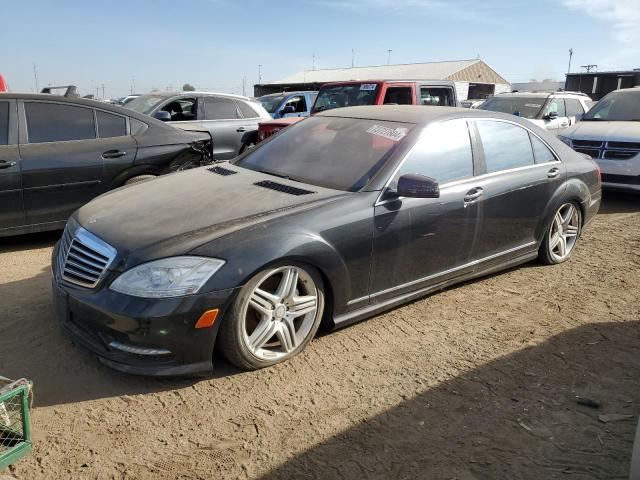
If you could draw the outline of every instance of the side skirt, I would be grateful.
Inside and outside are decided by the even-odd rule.
[[[389,299],[382,302],[370,305],[357,310],[334,317],[335,329],[344,327],[378,314],[427,295],[437,291],[442,290],[452,285],[483,276],[529,262],[538,256],[538,251],[532,251],[514,258],[506,262],[496,265],[488,265],[477,270],[460,276]]]

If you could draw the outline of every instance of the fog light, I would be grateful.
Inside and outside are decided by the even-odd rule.
[[[154,348],[150,348],[138,347],[121,343],[116,341],[112,341],[109,343],[109,347],[118,350],[138,355],[157,356],[170,355],[171,351],[164,349]]]

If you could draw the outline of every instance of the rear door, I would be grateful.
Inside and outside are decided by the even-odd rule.
[[[60,102],[34,101],[26,101],[18,103],[18,110],[21,126],[20,155],[22,159],[22,177],[24,206],[28,224],[37,224],[66,220],[73,211],[105,190],[102,152],[113,148],[106,148],[97,141],[95,115],[94,108]]]
[[[473,260],[500,262],[509,257],[535,250],[541,224],[547,221],[544,217],[549,202],[565,178],[565,169],[545,143],[538,137],[519,125],[506,121],[491,119],[475,120],[476,135],[485,173],[477,177],[467,195],[474,196],[479,209],[480,225],[473,251]]]
[[[202,125],[211,133],[213,140],[214,160],[224,160],[236,157],[242,144],[242,138],[245,132],[255,129],[256,120],[244,119],[240,112],[236,103],[232,98],[213,96],[204,96],[204,118]]]
[[[17,113],[16,102],[12,100],[2,100],[0,104],[0,231],[4,229],[24,225],[25,219],[23,206],[20,168],[20,161],[18,144]]]

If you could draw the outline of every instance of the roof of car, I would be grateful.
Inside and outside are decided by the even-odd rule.
[[[544,98],[562,96],[576,96],[585,97],[589,98],[587,94],[581,92],[565,91],[543,92],[535,91],[537,92],[525,91],[520,91],[516,92],[506,92],[495,95],[497,97],[507,97],[511,96],[520,97],[537,97]]]
[[[169,98],[170,97],[183,95],[187,96],[192,95],[207,95],[229,97],[239,99],[247,100],[251,100],[250,98],[245,96],[233,94],[216,92],[206,91],[175,91],[171,92],[153,92],[147,93],[140,96],[156,96]]]
[[[121,111],[122,107],[109,103],[90,99],[52,94],[9,92],[0,92],[0,99],[32,100],[44,100],[71,103],[109,110],[117,110]]]
[[[393,105],[377,105],[372,106],[361,106],[338,108],[320,112],[313,116],[318,116],[352,118],[384,121],[415,124],[426,124],[443,120],[458,118],[494,118],[524,125],[528,128],[532,128],[530,122],[514,115],[498,112],[477,109],[437,106]]]
[[[280,92],[263,95],[257,98],[270,97],[286,96],[304,94],[318,93],[317,91],[313,90],[307,90],[303,91],[294,91]]]

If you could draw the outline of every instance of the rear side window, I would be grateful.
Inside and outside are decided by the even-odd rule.
[[[396,104],[400,105],[405,104],[409,105],[413,103],[412,100],[411,87],[388,87],[386,91],[384,100],[383,104]]]
[[[557,160],[553,154],[550,150],[539,138],[532,134],[530,134],[531,142],[532,143],[535,160],[536,164],[551,162]]]
[[[133,118],[130,118],[130,129],[131,135],[138,135],[144,132],[148,127],[149,126],[145,123]]]
[[[63,104],[27,102],[24,104],[27,123],[28,139],[30,143],[36,143],[91,139],[95,138],[95,132],[94,111],[89,108]]]
[[[205,97],[205,120],[222,120],[235,119],[239,118],[236,103],[231,99],[219,97]]]
[[[97,110],[98,134],[100,138],[105,138],[123,136],[127,136],[126,125],[126,118],[121,116]]]
[[[574,117],[575,116],[584,114],[584,110],[582,106],[578,100],[574,99],[565,99],[566,109],[566,115],[570,117]]]
[[[442,184],[448,182],[473,176],[473,159],[468,128],[465,120],[451,120],[429,128],[416,144],[409,154],[400,168],[397,177],[407,174],[414,173],[421,174],[433,178]]]
[[[237,104],[244,118],[255,118],[260,116],[247,104],[241,101],[238,101]]]
[[[446,88],[424,87],[420,87],[420,105],[447,106],[452,106],[453,104],[452,99],[451,101],[452,94],[451,90]]]
[[[528,132],[521,127],[514,124],[504,122],[485,120],[481,120],[476,122],[477,127],[479,132],[486,163],[487,173],[496,172],[509,169],[532,165],[534,164],[534,158]]]
[[[9,116],[9,102],[0,102],[0,145],[8,145],[8,138]]]

